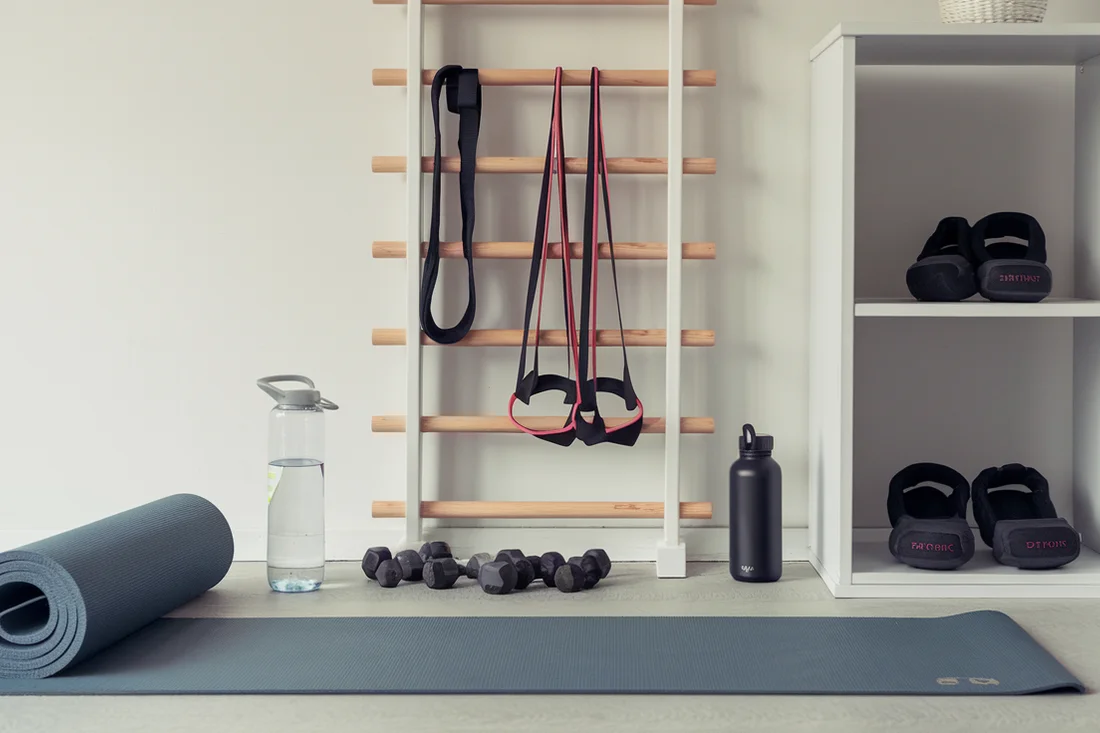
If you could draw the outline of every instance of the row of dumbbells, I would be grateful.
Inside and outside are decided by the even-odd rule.
[[[539,556],[527,556],[519,549],[501,550],[494,558],[486,553],[475,554],[462,565],[455,560],[447,543],[437,541],[424,544],[419,551],[405,550],[393,555],[387,547],[371,547],[364,555],[361,568],[368,579],[376,581],[384,588],[396,587],[400,582],[423,582],[431,589],[447,589],[453,587],[461,576],[476,580],[483,591],[496,596],[527,588],[536,579],[548,586],[569,593],[591,588],[611,572],[611,560],[603,549],[592,549],[577,557],[566,559],[558,552],[549,552]]]

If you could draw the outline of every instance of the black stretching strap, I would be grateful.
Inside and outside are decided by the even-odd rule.
[[[608,442],[628,446],[635,445],[642,428],[643,408],[632,386],[627,359],[615,260],[607,179],[607,167],[602,124],[602,109],[599,84],[599,70],[593,66],[590,81],[590,104],[589,137],[586,180],[582,270],[582,291],[580,345],[578,369],[581,386],[581,404],[576,417],[577,435],[587,445]],[[597,187],[602,187],[603,203],[623,359],[623,379],[596,376],[596,314],[597,310],[599,206]],[[599,412],[596,396],[598,392],[611,393],[623,399],[628,410],[637,410],[636,414],[615,428],[608,429]],[[592,378],[588,377],[589,350],[591,350]],[[583,417],[586,412],[592,413],[591,423]]]
[[[476,307],[473,253],[473,236],[475,220],[475,198],[474,193],[476,157],[482,106],[482,94],[477,69],[468,69],[455,65],[440,67],[433,80],[431,93],[435,137],[432,206],[428,246],[424,261],[420,301],[420,314],[421,326],[429,338],[440,344],[453,344],[465,337],[473,324]],[[442,149],[439,108],[439,99],[443,85],[446,85],[448,111],[459,115],[459,130],[458,143],[460,158],[459,184],[461,205],[463,254],[468,268],[468,305],[459,322],[453,328],[442,328],[436,324],[431,311],[433,295],[440,268],[440,241]],[[409,170],[406,175],[415,176],[420,172]]]

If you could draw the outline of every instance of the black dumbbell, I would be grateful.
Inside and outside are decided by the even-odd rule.
[[[426,585],[433,589],[448,589],[454,586],[459,577],[466,574],[466,568],[458,564],[453,558],[432,558],[423,566],[423,577]]]
[[[436,541],[423,544],[419,550],[419,555],[424,563],[431,559],[440,559],[453,557],[448,543],[440,541]]]
[[[361,567],[366,577],[371,580],[377,580],[376,570],[381,563],[392,558],[389,548],[385,547],[372,547],[367,550],[363,558]]]
[[[402,578],[402,569],[400,563],[394,559],[386,559],[380,563],[375,570],[377,583],[382,587],[387,588],[397,587]]]
[[[411,550],[405,550],[398,553],[394,559],[399,563],[402,574],[402,579],[409,582],[420,582],[423,578],[423,571],[424,563],[418,552]]]
[[[595,558],[589,555],[570,557],[567,563],[580,567],[585,575],[584,589],[588,589],[593,587],[598,583],[602,576],[600,566]]]
[[[572,593],[580,591],[585,587],[586,575],[583,569],[578,565],[569,563],[565,563],[557,567],[553,578],[555,587],[563,593]]]
[[[515,549],[501,550],[495,557],[495,561],[508,561],[514,563],[517,573],[517,581],[515,586],[515,590],[525,590],[535,578],[535,569],[521,550]]]
[[[478,580],[480,567],[492,561],[492,557],[487,553],[478,553],[469,558],[466,564],[466,571],[467,577],[474,580]]]
[[[501,595],[509,593],[515,589],[518,579],[518,573],[515,565],[509,560],[497,560],[480,565],[478,573],[478,584],[485,593],[497,595]]]
[[[596,561],[600,571],[600,575],[601,579],[607,577],[611,570],[612,564],[610,558],[604,549],[590,549],[584,553],[584,556],[591,557]]]
[[[536,566],[539,570],[538,574],[546,586],[555,587],[555,574],[560,567],[566,564],[564,557],[559,552],[547,552],[542,555]]]

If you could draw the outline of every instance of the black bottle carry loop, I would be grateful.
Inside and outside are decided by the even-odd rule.
[[[474,194],[476,155],[482,107],[482,93],[477,70],[451,65],[440,68],[433,79],[431,94],[435,137],[432,204],[428,246],[424,260],[420,302],[420,318],[422,328],[429,338],[440,344],[453,344],[465,337],[473,324],[476,306],[473,254],[472,248],[475,219],[475,198]],[[441,328],[435,321],[431,312],[431,306],[440,267],[440,240],[442,147],[439,108],[439,98],[444,85],[446,85],[448,111],[459,115],[459,130],[458,143],[460,158],[459,184],[461,204],[463,254],[466,261],[468,273],[468,302],[465,312],[453,328]],[[409,170],[406,175],[415,176],[420,172]]]
[[[565,158],[561,108],[562,94],[562,67],[555,70],[554,94],[550,130],[536,222],[524,320],[524,328],[516,387],[509,401],[508,412],[512,423],[523,432],[564,447],[572,444],[576,436],[576,414],[579,401],[580,385],[579,378],[550,374],[539,373],[539,347],[542,309],[549,245],[550,211],[550,192],[555,172],[558,180],[558,196],[562,243],[563,297],[567,335],[567,374],[571,373],[577,358],[576,328],[573,304],[566,196]],[[562,427],[550,430],[536,430],[522,425],[513,413],[516,399],[528,405],[533,396],[547,391],[562,391],[565,396],[563,402],[572,406]],[[527,346],[537,289],[538,307],[535,326],[533,368],[526,373]]]
[[[607,165],[602,123],[602,109],[599,84],[599,69],[593,66],[590,81],[590,110],[586,181],[582,267],[582,299],[581,304],[578,370],[581,388],[581,402],[576,418],[576,433],[587,446],[607,442],[629,446],[634,445],[642,430],[643,407],[632,386],[626,353],[612,234],[610,204],[607,180]],[[599,192],[601,188],[619,327],[620,342],[623,355],[623,375],[621,379],[596,376],[596,342],[598,274]],[[599,392],[613,394],[623,399],[627,409],[637,411],[631,418],[616,427],[608,429],[599,411],[596,397]],[[591,349],[592,378],[588,376],[589,353]],[[588,422],[583,413],[592,413],[592,419]]]

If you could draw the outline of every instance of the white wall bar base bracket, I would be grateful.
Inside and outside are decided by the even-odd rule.
[[[657,545],[656,564],[656,573],[658,578],[685,578],[687,574],[687,555],[685,543],[681,542],[675,545],[670,545],[662,542]]]

